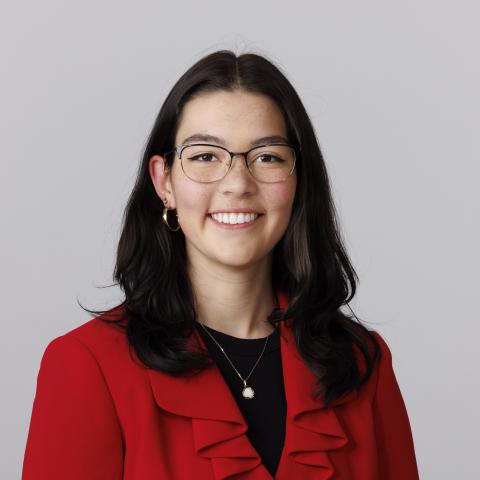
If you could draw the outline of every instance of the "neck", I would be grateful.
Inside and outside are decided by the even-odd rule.
[[[189,265],[189,275],[193,287],[198,321],[209,327],[226,334],[239,338],[253,339],[265,337],[273,332],[273,327],[265,320],[275,307],[276,300],[271,281],[271,264],[268,258],[259,263],[244,269],[236,269],[214,268],[210,265],[208,269],[198,265]]]

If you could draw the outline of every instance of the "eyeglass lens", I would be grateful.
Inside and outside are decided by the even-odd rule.
[[[218,180],[224,177],[227,172],[231,158],[229,153],[222,148],[213,146],[201,145],[191,145],[183,148],[181,155],[182,167],[186,175],[193,180],[201,182],[210,182]],[[295,150],[291,147],[284,145],[271,145],[256,148],[250,151],[247,157],[247,161],[250,171],[255,179],[265,182],[272,183],[286,180],[291,173],[295,164]]]

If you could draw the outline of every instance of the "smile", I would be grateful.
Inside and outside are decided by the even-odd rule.
[[[217,221],[222,223],[233,224],[241,224],[250,222],[256,219],[260,214],[252,213],[215,213],[210,215]]]
[[[235,213],[217,213],[213,214],[209,214],[208,217],[212,219],[217,225],[228,228],[240,228],[249,226],[255,224],[260,216],[262,215],[254,213],[249,214],[241,213],[237,214]]]

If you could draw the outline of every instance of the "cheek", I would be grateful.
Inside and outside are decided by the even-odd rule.
[[[208,202],[201,193],[197,192],[193,189],[179,187],[176,197],[177,201],[176,208],[176,212],[178,216],[178,221],[183,232],[186,237],[192,239],[197,237],[199,232],[203,227],[203,223],[206,219],[205,214],[208,209]]]
[[[208,199],[207,195],[203,192],[199,192],[194,188],[182,188],[177,196],[178,200],[178,211],[187,210],[193,212],[206,212],[208,204]]]
[[[277,241],[284,234],[288,227],[291,218],[291,214],[296,190],[294,181],[292,184],[277,186],[269,190],[268,195],[265,195],[265,203],[267,211],[270,215],[269,224],[272,232],[276,232],[274,236],[278,236]]]
[[[273,185],[266,196],[268,209],[272,211],[277,211],[280,213],[289,215],[294,201],[296,190],[296,183],[292,177],[292,181],[284,184]]]
[[[179,169],[179,166],[173,170],[172,181],[176,205],[177,213],[179,216],[184,216],[198,212],[202,212],[206,213],[210,196],[208,191],[204,185],[196,183],[187,178]]]
[[[206,215],[209,207],[209,201],[205,194],[194,190],[194,189],[186,190],[188,189],[183,189],[177,204],[177,212],[179,221],[185,232],[197,230],[197,228],[202,228],[203,223],[206,219]]]

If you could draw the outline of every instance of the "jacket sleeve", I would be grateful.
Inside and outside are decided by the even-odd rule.
[[[412,434],[407,411],[394,372],[392,364],[392,357],[389,347],[379,334],[375,331],[375,335],[381,345],[381,356],[376,391],[373,403],[373,407],[379,463],[379,477],[383,480],[419,480],[418,472]]]
[[[123,446],[121,430],[112,399],[99,366],[91,351],[78,340],[67,335],[56,338],[46,347],[41,361],[37,382],[23,464],[22,480],[86,480],[118,480],[122,479],[123,461]]]

